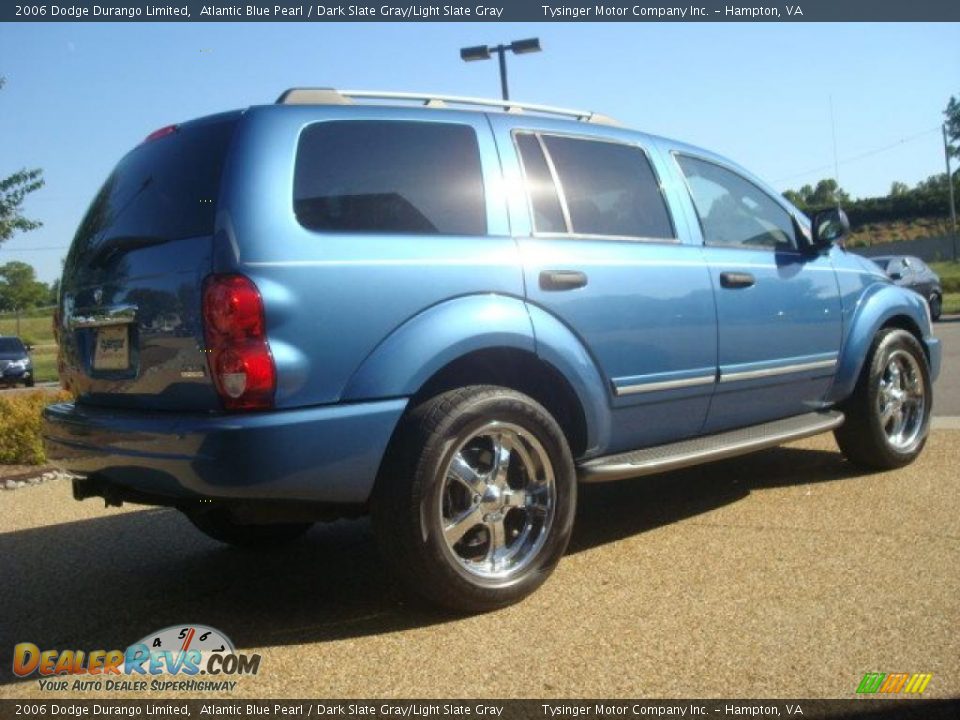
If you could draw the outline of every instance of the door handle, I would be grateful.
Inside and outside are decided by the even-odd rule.
[[[723,288],[733,289],[750,287],[754,285],[756,280],[753,274],[744,272],[722,272],[720,275],[720,283]]]
[[[571,270],[543,270],[539,276],[539,285],[542,290],[547,291],[561,291],[577,289],[586,286],[588,281],[587,275],[583,272]]]

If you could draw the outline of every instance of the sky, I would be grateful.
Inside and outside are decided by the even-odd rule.
[[[45,283],[59,276],[61,260],[91,199],[119,158],[155,128],[215,112],[271,102],[288,86],[320,86],[499,97],[496,61],[462,63],[459,47],[539,36],[544,52],[508,57],[511,97],[522,101],[587,109],[611,115],[630,127],[700,145],[738,161],[781,191],[834,175],[834,134],[840,184],[855,197],[886,194],[894,180],[912,184],[945,170],[940,126],[949,96],[960,95],[960,24],[676,23],[393,23],[201,23],[183,24],[111,23],[0,24],[0,72],[8,81],[0,96],[0,178],[22,167],[42,167],[47,185],[24,203],[27,215],[45,226],[0,245],[0,265],[15,259],[31,263]]]

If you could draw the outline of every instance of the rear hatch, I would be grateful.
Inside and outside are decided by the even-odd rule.
[[[94,199],[77,232],[65,262],[58,316],[55,321],[60,344],[60,381],[84,403],[133,408],[196,410],[220,408],[219,398],[209,373],[204,350],[201,301],[203,281],[210,271],[216,208],[223,168],[239,113],[228,113],[158,130],[123,158]]]

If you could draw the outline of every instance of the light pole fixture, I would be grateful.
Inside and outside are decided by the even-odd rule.
[[[501,44],[494,46],[488,46],[484,45],[467,47],[460,50],[461,59],[466,62],[490,59],[492,53],[497,53],[498,57],[502,94],[502,100],[509,100],[509,94],[507,81],[506,58],[507,51],[517,54],[540,52],[541,48],[539,38],[530,38],[514,41],[508,44]]]

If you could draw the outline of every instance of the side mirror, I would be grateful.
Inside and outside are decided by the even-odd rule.
[[[33,345],[28,343],[24,345],[27,352],[31,352],[33,349]]]
[[[818,250],[824,250],[846,238],[850,229],[850,224],[845,212],[839,208],[829,208],[816,213],[812,222],[812,244]]]

